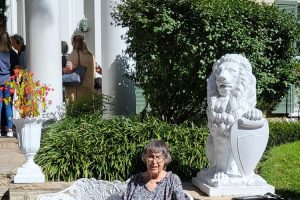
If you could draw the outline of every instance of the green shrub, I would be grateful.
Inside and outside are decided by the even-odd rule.
[[[295,55],[295,41],[298,35],[296,20],[280,11],[275,7],[257,3],[247,0],[138,0],[121,0],[112,15],[116,24],[128,28],[124,38],[128,46],[126,51],[130,57],[136,61],[136,73],[132,75],[132,79],[144,90],[146,100],[150,105],[152,113],[159,118],[166,121],[179,124],[186,120],[197,122],[205,113],[206,103],[206,80],[211,72],[213,63],[223,55],[227,53],[237,53],[245,55],[253,65],[253,72],[257,79],[258,105],[264,112],[270,112],[281,100],[288,88],[288,83],[295,79],[295,66],[292,59]]]
[[[260,167],[259,172],[267,181],[271,185],[275,186],[276,190],[276,194],[278,194],[285,199],[299,199],[300,195],[300,141],[296,142],[282,145],[277,147],[273,147],[270,151],[267,152],[266,159],[261,163]]]
[[[300,123],[298,122],[269,122],[270,135],[269,136],[268,148],[291,142],[296,142],[294,141],[300,140]]]
[[[141,121],[141,119],[135,118],[131,119],[127,118],[115,118],[108,120],[102,119],[100,112],[87,115],[81,115],[76,118],[68,117],[52,125],[46,129],[42,136],[41,147],[36,157],[36,162],[42,167],[47,179],[55,181],[71,181],[83,177],[92,177],[107,180],[125,180],[132,175],[146,170],[145,166],[142,162],[140,156],[144,145],[152,138],[158,138],[164,140],[169,144],[172,157],[172,162],[168,169],[178,174],[182,180],[189,180],[196,175],[196,173],[207,166],[207,162],[204,147],[209,131],[206,126],[198,127],[192,124],[185,123],[180,125],[171,125],[153,118]],[[270,135],[268,147],[276,146],[285,143],[300,140],[300,123],[276,122],[270,122]]]
[[[71,99],[67,99],[65,107],[66,109],[66,117],[76,117],[85,114],[91,114],[95,112],[103,113],[104,109],[105,98],[101,95],[94,93],[92,93],[88,95],[77,99],[74,101],[69,100]]]
[[[41,147],[36,157],[36,162],[42,167],[47,179],[57,181],[69,181],[84,177],[92,177],[107,180],[125,180],[132,175],[146,170],[146,169],[140,158],[143,147],[151,138],[158,138],[163,140],[169,144],[173,162],[167,168],[180,176],[182,180],[190,180],[201,169],[207,166],[204,147],[208,132],[208,128],[200,128],[193,125],[185,123],[180,126],[168,124],[152,118],[142,122],[138,119],[116,118],[105,120],[98,114],[82,115],[77,118],[66,118],[58,122],[44,132],[42,136]]]

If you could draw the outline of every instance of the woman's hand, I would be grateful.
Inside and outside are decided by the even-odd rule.
[[[97,73],[102,74],[102,69],[97,63],[96,67],[96,71]]]
[[[66,73],[72,73],[74,69],[72,62],[68,61],[65,68],[63,68],[63,72]]]

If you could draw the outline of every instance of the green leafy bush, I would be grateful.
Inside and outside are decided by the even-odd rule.
[[[168,169],[178,174],[182,180],[189,180],[196,175],[196,173],[207,166],[207,162],[204,147],[209,131],[206,126],[198,127],[192,124],[184,123],[180,125],[172,125],[153,118],[142,120],[138,118],[115,118],[107,120],[102,119],[100,112],[87,115],[81,115],[75,118],[67,117],[60,121],[53,124],[45,130],[42,136],[41,147],[36,157],[36,162],[42,167],[47,179],[55,181],[71,181],[83,177],[92,177],[107,180],[125,180],[132,175],[146,170],[145,166],[142,162],[140,157],[144,145],[152,138],[158,138],[164,140],[169,144],[172,157],[172,162]],[[269,122],[270,128],[270,134],[268,148],[274,146],[289,142],[300,140],[300,123],[276,122]]]
[[[300,140],[300,123],[298,122],[269,122],[270,135],[269,136],[268,148],[270,147],[277,146],[283,144]]]
[[[82,115],[76,118],[66,118],[54,124],[43,133],[41,143],[41,147],[36,157],[36,162],[42,167],[47,179],[57,181],[71,181],[83,177],[92,177],[107,180],[125,180],[132,175],[147,170],[141,160],[141,153],[144,146],[151,138],[158,138],[163,140],[169,144],[172,157],[172,162],[168,169],[178,174],[182,180],[190,180],[201,169],[207,166],[207,161],[205,155],[204,144],[207,138],[208,130],[206,127],[202,128],[197,127],[192,124],[171,125],[153,118],[147,120],[142,122],[138,119],[116,118],[105,120],[98,114]]]
[[[85,114],[91,114],[95,112],[98,112],[102,114],[105,108],[105,98],[101,95],[94,93],[92,93],[86,96],[82,97],[81,97],[75,100],[76,101],[72,101],[69,99],[67,99],[65,107],[66,110],[65,115],[67,117],[76,117]]]
[[[130,57],[136,61],[136,71],[132,78],[144,91],[146,100],[149,104],[153,114],[163,120],[174,123],[181,123],[186,120],[197,121],[204,116],[206,104],[206,80],[211,71],[213,63],[223,55],[227,53],[237,53],[244,54],[252,64],[254,73],[257,79],[258,104],[259,108],[266,112],[272,111],[287,91],[288,83],[293,81],[295,77],[295,66],[292,60],[295,55],[295,41],[298,35],[296,20],[280,11],[275,7],[246,0],[136,0],[121,0],[112,15],[116,25],[128,28],[124,38],[128,46],[126,51]]]

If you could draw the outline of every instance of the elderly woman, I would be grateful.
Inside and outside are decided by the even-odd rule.
[[[144,151],[142,155],[142,159],[145,163],[147,167],[147,171],[143,173],[132,176],[128,184],[127,189],[124,195],[124,200],[134,200],[141,199],[145,200],[149,199],[162,200],[185,200],[185,198],[180,179],[178,176],[170,171],[168,172],[166,171],[166,167],[171,161],[171,157],[167,145],[162,141],[156,140],[152,140],[149,144],[145,146]]]

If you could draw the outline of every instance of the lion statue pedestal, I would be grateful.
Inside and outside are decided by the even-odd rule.
[[[206,146],[206,153],[210,166],[209,168],[201,170],[192,181],[195,186],[210,196],[237,196],[262,195],[269,192],[274,193],[275,188],[267,183],[263,178],[253,172],[255,168],[262,156],[267,144],[269,135],[269,128],[267,120],[263,116],[261,111],[255,108],[256,104],[256,80],[252,72],[252,68],[250,62],[244,56],[237,54],[226,54],[217,61],[213,66],[213,71],[208,80],[207,95],[208,106],[207,109],[208,123],[210,131]]]

